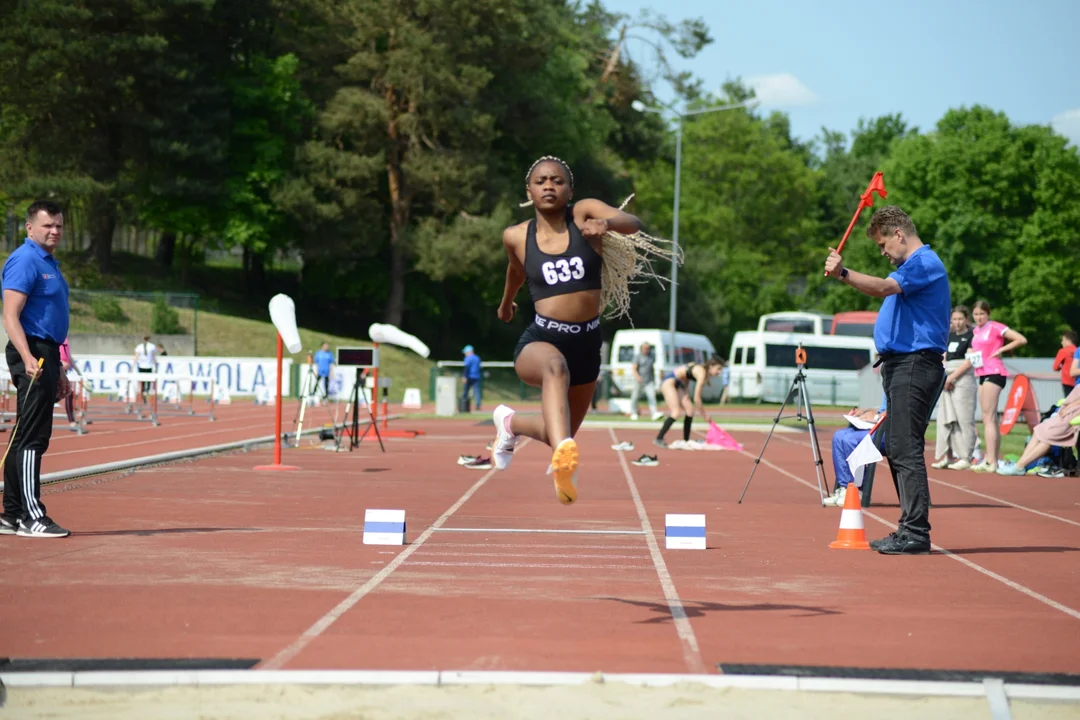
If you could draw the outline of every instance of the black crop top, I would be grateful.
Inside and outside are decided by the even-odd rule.
[[[568,206],[566,220],[570,240],[565,251],[556,255],[549,255],[539,249],[536,236],[536,219],[529,221],[527,231],[524,266],[531,297],[534,302],[545,298],[587,290],[602,289],[602,258],[585,239],[574,222],[572,210]]]

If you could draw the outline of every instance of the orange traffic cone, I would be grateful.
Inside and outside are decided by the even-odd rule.
[[[845,494],[845,501],[841,516],[837,540],[831,543],[829,547],[835,549],[870,549],[865,533],[863,516],[860,499],[860,491],[853,483],[848,485]]]

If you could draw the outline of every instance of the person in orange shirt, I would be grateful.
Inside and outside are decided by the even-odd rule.
[[[1071,375],[1072,362],[1077,349],[1077,333],[1071,329],[1062,334],[1061,343],[1061,348],[1056,355],[1053,366],[1053,371],[1060,371],[1060,377],[1064,396],[1068,396],[1075,386],[1076,378]]]

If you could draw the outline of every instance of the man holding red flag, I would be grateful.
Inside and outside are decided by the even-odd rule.
[[[874,333],[888,409],[885,425],[886,451],[898,486],[901,514],[897,531],[882,539],[870,542],[871,548],[883,554],[920,554],[930,552],[929,492],[925,453],[925,432],[945,379],[942,357],[947,345],[951,307],[950,288],[946,271],[939,257],[922,242],[910,217],[898,207],[886,206],[877,211],[871,219],[867,234],[897,269],[884,279],[847,269],[838,252],[831,248],[825,264],[825,272],[868,296],[883,298]]]

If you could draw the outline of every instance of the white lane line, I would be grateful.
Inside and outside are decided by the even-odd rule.
[[[1002,504],[1016,509],[1075,526],[1080,527],[1080,522],[1061,517],[1056,515],[1018,504],[1010,501],[963,487],[929,476],[929,481],[960,491]],[[784,441],[805,447],[811,447],[809,443],[794,440],[787,438],[779,438]],[[827,451],[831,454],[831,447],[826,447]]]
[[[437,531],[442,532],[492,533],[552,534],[597,535],[643,535],[641,530],[604,530],[598,529],[594,530],[586,529],[544,529],[510,528],[462,527],[453,527],[451,528],[438,528]]]
[[[676,631],[681,643],[685,662],[691,673],[706,673],[696,636],[666,565],[653,532],[652,527],[624,454],[620,451],[617,455],[622,467],[648,546],[652,561],[660,582]],[[618,444],[614,429],[608,429],[613,444]]]
[[[493,468],[487,472],[472,486],[426,530],[417,539],[394,558],[390,563],[353,592],[301,634],[296,640],[265,663],[261,665],[261,669],[273,670],[281,668],[324,632],[362,599],[374,590],[391,574],[397,569],[433,535],[436,528],[440,527],[482,487],[498,471]],[[523,448],[529,443],[528,437],[518,447]]]
[[[410,568],[419,566],[442,567],[491,568],[518,568],[529,569],[533,568],[550,569],[589,569],[632,570],[636,571],[647,570],[651,567],[646,564],[582,564],[560,563],[511,563],[483,562],[415,561],[409,563]]]
[[[946,556],[1035,600],[1080,621],[1080,612],[1064,605],[1027,587],[1005,577],[935,544],[930,544],[933,549]],[[763,458],[761,462],[776,470],[782,474],[811,489],[818,493],[817,486],[791,473]],[[888,521],[872,512],[862,509],[863,514],[893,530],[897,530],[897,525]],[[756,456],[744,450],[739,452],[753,460]]]

